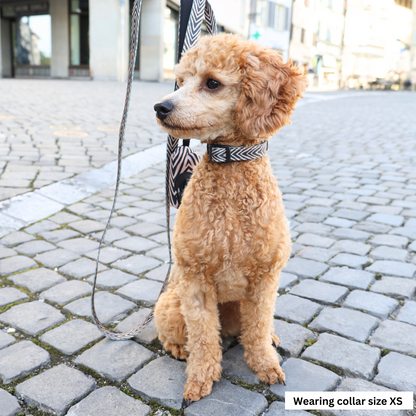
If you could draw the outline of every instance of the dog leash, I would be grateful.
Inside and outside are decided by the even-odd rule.
[[[123,146],[128,113],[138,45],[139,26],[142,0],[134,0],[132,12],[131,31],[130,57],[125,104],[119,132],[118,157],[118,167],[114,199],[108,220],[99,244],[91,297],[91,308],[93,320],[100,331],[104,336],[112,340],[126,340],[132,338],[144,330],[154,317],[154,307],[143,322],[128,332],[116,333],[107,330],[97,317],[95,306],[95,294],[100,252],[113,215],[117,200],[121,176]],[[205,16],[206,25],[208,34],[212,35],[216,34],[216,20],[210,3],[206,0],[181,0],[180,9],[180,16],[178,32],[178,63],[182,55],[190,48],[196,45],[202,29],[202,22]],[[172,154],[178,147],[179,140],[169,135],[167,147],[166,176],[166,214],[169,260],[169,266],[166,277],[158,297],[165,291],[170,274],[172,262],[170,231],[170,202],[169,195],[171,158]],[[186,26],[181,25],[181,20],[187,21]],[[175,91],[179,87],[175,81]]]

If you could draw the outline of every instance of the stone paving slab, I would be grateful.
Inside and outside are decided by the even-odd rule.
[[[383,357],[378,365],[378,373],[374,379],[373,382],[392,389],[400,391],[413,391],[415,399],[416,397],[416,379],[414,375],[416,372],[416,359],[396,352],[391,352]]]
[[[144,279],[140,279],[124,286],[116,291],[115,293],[120,295],[130,300],[143,302],[147,304],[155,304],[158,298],[162,285],[161,283],[152,280]]]
[[[0,244],[0,259],[1,259],[13,256],[18,254],[15,250],[8,248]]]
[[[136,306],[134,303],[113,294],[105,292],[98,292],[95,296],[95,308],[98,317],[103,324],[107,324],[123,318],[126,314]],[[88,317],[92,319],[91,308],[91,300],[89,296],[88,298],[82,298],[74,301],[66,305],[63,310],[78,316]],[[1,321],[1,314],[0,319]]]
[[[91,286],[87,283],[73,280],[59,284],[45,291],[40,294],[40,298],[45,299],[53,303],[57,303],[58,305],[62,305],[67,303],[78,298],[86,295],[91,292]]]
[[[0,350],[0,376],[4,384],[7,384],[13,381],[29,374],[35,370],[50,363],[50,357],[48,352],[29,341],[22,341]]]
[[[34,260],[28,257],[18,255],[18,256],[9,257],[4,259],[0,260],[0,275],[5,276],[14,273],[37,267],[38,265]]]
[[[97,274],[97,282],[96,280],[97,287],[108,289],[114,289],[132,282],[133,281],[137,280],[137,276],[123,272],[120,270],[112,269],[107,270]],[[91,283],[93,283],[94,275],[86,279]]]
[[[280,318],[284,319],[288,319],[290,321],[301,324],[309,323],[313,318],[322,308],[322,306],[312,301],[288,294],[283,295],[276,298],[274,315]]]
[[[378,325],[380,321],[375,317],[353,310],[345,308],[325,308],[320,313],[308,326],[312,329],[319,331],[319,332],[330,331],[343,336],[354,341],[365,342],[372,332]]]
[[[10,288],[6,287],[0,289],[0,308],[1,308],[9,304],[28,298],[28,296],[24,293],[14,288]]]
[[[15,247],[15,251],[16,250],[20,253],[26,255],[31,256],[48,251],[52,250],[56,248],[55,246],[45,241],[33,241],[31,242],[27,242]]]
[[[410,279],[386,276],[378,280],[371,286],[370,291],[384,294],[388,296],[393,296],[401,299],[406,298],[412,298],[416,291],[416,281]]]
[[[370,284],[375,281],[375,275],[366,271],[356,270],[345,267],[333,267],[325,274],[318,280],[324,282],[332,283],[345,286],[351,289],[367,289]]]
[[[94,391],[87,397],[80,402],[69,409],[67,416],[88,416],[92,415],[107,416],[148,416],[152,409],[138,400],[126,395],[115,387],[108,386],[100,388]]]
[[[80,234],[72,230],[64,229],[58,229],[60,230],[49,231],[45,231],[39,234],[42,238],[52,243],[58,243],[71,238],[79,236]]]
[[[186,363],[165,356],[157,359],[151,362],[128,379],[127,381],[132,390],[148,401],[154,401],[168,407],[179,410],[182,406],[184,389],[186,381],[186,375],[185,373]]]
[[[23,382],[16,387],[16,393],[18,397],[23,399],[29,406],[35,406],[40,410],[53,413],[59,416],[63,416],[72,403],[80,400],[96,387],[95,381],[77,370],[61,364],[34,377]]]
[[[17,232],[12,233],[0,239],[0,244],[1,244],[8,247],[18,246],[17,245],[31,241],[35,239],[35,237],[31,235],[21,231],[17,231]]]
[[[10,345],[16,341],[16,339],[11,335],[1,330],[0,331],[0,349],[2,349]]]
[[[373,377],[375,369],[380,357],[380,350],[358,342],[353,341],[337,336],[331,334],[323,333],[319,337],[317,342],[306,349],[302,356],[303,359],[316,361],[324,365],[332,366],[341,370],[347,376],[358,377],[368,379]]]
[[[347,288],[341,286],[329,284],[314,280],[307,279],[302,281],[297,285],[292,288],[289,293],[295,295],[313,300],[327,304],[333,304],[338,302],[348,294],[349,292]]]
[[[91,260],[86,258],[81,258],[77,260],[68,263],[64,266],[59,268],[59,272],[74,278],[79,279],[83,278],[95,273],[96,265],[96,261]],[[107,267],[99,262],[98,271],[102,271],[107,270]]]
[[[408,323],[414,325],[416,325],[416,302],[412,301],[406,301],[404,305],[400,310],[398,316],[397,314],[396,320]]]
[[[286,386],[279,384],[274,384],[270,386],[270,391],[281,400],[285,400],[285,392],[296,391],[324,391],[333,390],[340,381],[341,379],[338,375],[322,367],[297,358],[290,358],[282,365],[286,378],[285,380]]]
[[[86,238],[75,238],[73,239],[65,240],[58,243],[57,244],[59,247],[70,250],[79,254],[82,255],[93,250],[97,248],[99,244],[96,242]]]
[[[370,341],[370,345],[385,349],[399,352],[416,356],[416,327],[409,324],[397,321],[386,320],[381,323],[372,336]]]
[[[161,262],[153,258],[142,255],[135,255],[125,259],[116,261],[111,266],[122,270],[128,273],[135,274],[140,274],[147,271],[153,269],[162,264]]]
[[[36,255],[35,260],[45,266],[49,268],[55,268],[63,265],[67,263],[80,257],[78,254],[66,249],[57,249],[45,253]]]
[[[364,380],[355,378],[347,378],[342,380],[341,384],[337,387],[336,391],[345,392],[356,392],[360,391],[367,392],[395,392],[392,390]],[[380,416],[380,410],[336,410],[330,409],[328,410],[321,410],[320,413],[325,416]],[[402,410],[383,410],[382,412],[383,416],[405,416],[407,412]]]
[[[135,312],[126,318],[116,326],[114,330],[117,332],[127,332],[131,330],[142,323],[147,317],[152,310],[149,308],[143,308],[136,312]],[[135,341],[146,344],[150,344],[158,338],[158,335],[154,319],[148,324],[146,328],[133,338]]]
[[[1,405],[0,412],[0,416],[14,416],[18,414],[22,410],[16,398],[9,393],[2,389],[0,389],[0,401]]]
[[[343,303],[343,307],[362,310],[375,316],[385,319],[400,305],[398,301],[387,296],[380,295],[378,294],[360,290],[353,290],[348,296]]]
[[[276,401],[270,404],[268,411],[265,414],[265,416],[310,416],[310,413],[305,411],[299,410],[285,410],[285,404],[281,402]]]
[[[396,247],[401,248],[405,248],[409,241],[406,237],[397,236],[388,234],[384,235],[377,235],[372,238],[369,242],[369,243],[377,245],[382,245]]]
[[[75,353],[103,337],[103,336],[96,326],[77,318],[47,332],[40,337],[40,341],[51,346],[66,355],[71,355]]]
[[[40,301],[31,302],[25,303],[14,306],[0,315],[0,321],[8,324],[22,331],[31,335],[36,335],[57,324],[65,320],[65,316],[61,312],[49,305]]]
[[[30,292],[35,293],[41,291],[59,283],[65,282],[66,278],[51,270],[44,268],[39,268],[30,271],[8,277],[9,280],[13,281],[13,283],[19,286],[26,287]]]
[[[204,399],[191,404],[184,412],[185,416],[209,416],[213,415],[220,416],[249,416],[261,414],[267,407],[267,400],[260,394],[234,385],[227,380],[222,379],[214,385],[211,394]]]
[[[292,273],[296,275],[301,278],[315,278],[320,275],[324,273],[329,267],[325,263],[321,263],[309,260],[298,258],[292,258],[287,264],[283,270],[287,273]]]
[[[300,325],[288,323],[284,321],[280,320],[274,319],[273,324],[275,333],[278,337],[280,342],[278,347],[283,350],[285,354],[286,354],[292,357],[298,356],[302,350],[306,341],[312,339],[316,338],[316,336],[313,332],[306,328]]]
[[[155,354],[151,351],[133,341],[114,341],[105,339],[100,342],[77,357],[74,364],[80,364],[93,370],[103,376],[115,381],[120,382],[135,372],[142,368],[144,364],[154,358]]]
[[[371,266],[366,268],[367,271],[378,273],[385,275],[388,275],[400,277],[405,277],[412,278],[416,271],[416,265],[401,262],[393,261],[375,261]]]

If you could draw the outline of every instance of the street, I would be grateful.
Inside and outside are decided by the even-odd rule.
[[[283,128],[270,142],[268,154],[282,193],[292,238],[292,255],[281,277],[273,324],[280,341],[278,349],[286,376],[286,386],[262,384],[243,359],[243,349],[236,339],[223,339],[223,375],[210,396],[183,408],[186,362],[176,360],[162,349],[153,323],[131,341],[114,342],[104,339],[91,320],[90,296],[98,244],[110,212],[114,194],[119,125],[123,109],[125,85],[107,82],[10,80],[0,79],[0,339],[0,415],[150,415],[223,416],[234,415],[312,415],[305,411],[284,411],[285,391],[412,391],[416,395],[416,94],[408,92],[358,91],[306,92],[292,118],[292,125]],[[98,316],[107,327],[122,333],[142,321],[156,300],[166,274],[168,257],[164,197],[166,135],[157,126],[152,105],[173,89],[173,84],[134,82],[124,154],[123,176],[116,209],[100,259],[96,305]],[[363,411],[326,410],[316,414],[328,416],[363,415]],[[383,415],[416,415],[414,411],[388,410]],[[194,140],[190,144],[202,153],[206,150]]]

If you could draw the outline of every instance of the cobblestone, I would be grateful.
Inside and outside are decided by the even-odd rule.
[[[0,260],[0,275],[5,276],[14,273],[37,267],[38,265],[34,260],[28,257],[22,256],[13,256],[15,257],[10,257]]]
[[[2,389],[0,389],[0,402],[2,406],[0,410],[0,416],[14,416],[21,412],[21,408],[16,398],[14,397],[9,393]]]
[[[416,266],[411,264],[401,262],[393,261],[375,261],[371,266],[366,268],[366,270],[381,274],[401,277],[405,277],[412,278],[416,271]]]
[[[97,386],[94,380],[86,376],[81,372],[65,365],[61,364],[34,377],[25,381],[16,387],[16,392],[17,396],[23,399],[28,405],[35,406],[40,410],[53,413],[59,416],[63,416],[72,403],[80,400]]]
[[[6,287],[0,289],[0,308],[12,303],[16,302],[20,300],[27,299],[28,297],[26,294],[14,288],[10,288]]]
[[[354,310],[343,308],[326,308],[309,324],[309,328],[322,332],[327,331],[334,332],[347,338],[356,341],[365,342],[371,333],[379,324],[379,320],[374,317]]]
[[[313,345],[306,349],[302,356],[303,359],[317,361],[325,365],[332,366],[339,369],[347,376],[358,377],[368,379],[373,377],[375,369],[380,357],[380,351],[376,348],[371,347],[365,344],[353,341],[334,335],[323,333],[319,337],[317,342]]]
[[[112,341],[108,339],[104,339],[96,345],[84,352],[76,358],[75,363],[83,365],[93,370],[97,373],[114,381],[120,382],[130,375],[137,371],[147,362],[154,358],[155,354],[144,347],[133,341]]]
[[[391,352],[383,357],[378,365],[378,373],[374,379],[374,383],[379,384],[392,389],[402,391],[413,391],[415,397],[416,395],[416,380],[414,376],[416,369],[416,359],[405,355],[394,352]]]
[[[343,305],[345,307],[362,310],[375,316],[385,319],[396,309],[399,304],[398,301],[389,297],[365,291],[359,290],[353,290],[349,295],[344,302]]]
[[[76,319],[68,322],[58,327],[47,332],[40,337],[40,341],[53,347],[64,354],[71,355],[86,347],[88,345],[102,338],[103,336],[96,326],[92,324],[79,319]]]
[[[0,331],[0,350],[8,346],[16,341],[16,339],[11,335],[1,330]]]
[[[405,354],[416,355],[416,327],[403,322],[388,320],[386,320],[381,323],[372,336],[370,341],[370,345],[389,350],[405,353]]]
[[[333,390],[340,381],[340,377],[336,374],[322,367],[297,358],[289,358],[282,366],[286,376],[286,386],[279,384],[274,384],[270,386],[270,391],[277,396],[280,400],[284,400],[285,396],[285,392],[296,391],[324,391]]]
[[[53,271],[45,268],[39,268],[30,271],[8,277],[9,280],[13,281],[13,283],[19,286],[26,287],[30,292],[34,293],[39,292],[52,286],[67,281],[64,277]]]
[[[392,261],[406,266],[416,265],[416,208],[414,127],[411,123],[415,105],[409,94],[365,92],[357,100],[350,91],[351,97],[327,101],[322,98],[337,98],[337,92],[315,94],[307,92],[293,117],[293,125],[283,128],[269,144],[269,156],[280,185],[291,223],[292,253],[296,256],[281,275],[278,317],[292,322],[274,320],[285,367],[289,357],[298,357],[306,347],[305,354],[317,346],[322,357],[310,363],[299,361],[315,368],[326,366],[340,373],[371,379],[380,356],[379,348],[347,340],[346,327],[339,329],[342,336],[322,334],[313,346],[315,334],[304,326],[328,313],[344,313],[347,307],[355,316],[385,320],[381,325],[415,327],[413,306],[416,289],[416,278],[377,271],[371,273],[350,268],[363,266],[350,261],[360,256],[370,263]],[[54,111],[39,111],[40,118],[23,119],[19,111],[27,108],[28,97],[26,89],[8,96],[26,97],[14,120],[0,126],[0,141],[6,140],[6,149],[17,145],[0,164],[0,199],[26,192],[30,195],[2,204],[0,216],[0,234],[10,246],[0,243],[0,258],[14,262],[18,256],[50,256],[55,245],[80,257],[60,266],[46,265],[4,276],[0,290],[14,285],[29,289],[34,294],[17,306],[35,303],[39,292],[62,294],[61,302],[85,318],[90,319],[89,297],[70,301],[70,286],[84,287],[85,292],[76,292],[76,297],[84,294],[92,281],[96,250],[113,200],[115,163],[99,168],[117,157],[117,131],[97,130],[97,119],[105,126],[119,124],[118,111],[96,112],[96,106],[71,106],[71,111],[62,111],[73,91]],[[101,259],[108,269],[99,273],[97,299],[98,314],[116,331],[130,330],[142,321],[150,311],[109,292],[140,282],[163,282],[167,269],[167,239],[164,216],[164,165],[165,145],[157,145],[167,139],[153,120],[153,109],[146,104],[131,114],[126,139],[125,154],[132,154],[123,161],[123,176],[113,225],[107,234]],[[92,323],[77,318],[45,331],[37,340],[52,346],[54,365],[63,362],[73,365],[73,354],[91,352],[101,335]],[[213,395],[186,408],[185,414],[229,415],[261,413],[258,407],[249,407],[253,392],[224,382],[215,383]],[[148,403],[155,390],[159,401],[176,397],[178,409],[182,406],[185,363],[174,361],[182,368],[165,372],[161,365],[158,381],[151,367],[159,358],[139,370],[138,374],[149,368],[140,388],[149,392],[147,397],[123,382],[122,389]],[[162,357],[168,357],[156,339],[157,333],[154,321],[134,339]],[[20,343],[25,335],[4,323],[0,343],[1,352]],[[89,135],[82,138],[55,137],[50,125],[77,125]],[[80,411],[104,412],[105,397],[91,394]],[[140,84],[140,88],[154,94],[155,101],[172,89],[172,85]],[[265,414],[310,414],[306,412],[285,412],[276,401]],[[95,84],[72,81],[70,89],[88,91]],[[37,151],[36,161],[22,158],[29,143]],[[396,347],[399,352],[412,332],[399,333]],[[236,339],[231,337],[224,342],[224,355],[230,356],[238,349],[227,350]],[[53,198],[66,203],[83,195],[89,196],[69,206],[53,202]],[[379,326],[371,340],[387,342]],[[176,396],[161,389],[175,382]],[[345,118],[353,121],[339,134],[339,126]],[[290,377],[295,388],[304,381],[302,377]],[[50,156],[49,145],[53,150],[53,165],[44,165]],[[115,95],[121,106],[125,86]],[[322,348],[325,336],[337,341]],[[241,394],[234,405],[227,399],[237,393]],[[108,377],[101,376],[100,385],[114,382]],[[352,319],[350,325],[366,328],[365,324]],[[108,91],[118,87],[101,84],[99,89]],[[340,261],[351,267],[327,267]],[[22,412],[29,413],[28,404],[21,401]],[[354,378],[358,391],[366,384]],[[392,133],[385,133],[392,124],[399,127]],[[262,390],[259,405],[270,391]],[[41,188],[34,193],[27,185],[34,179],[33,189]],[[34,89],[37,81],[24,80]],[[406,299],[407,303],[400,307],[397,299]],[[367,382],[369,392],[378,386]],[[226,400],[216,396],[216,392],[227,395]],[[246,408],[238,407],[244,399],[248,404]],[[85,366],[79,366],[80,372],[89,373]],[[57,81],[64,90],[69,83]],[[303,104],[315,103],[304,111]],[[131,241],[130,247],[117,247]],[[171,210],[173,225],[176,210]],[[57,95],[51,94],[46,103]],[[138,300],[143,292],[135,293]]]
[[[304,259],[298,258],[293,258],[286,264],[288,265],[284,268],[284,272],[296,274],[298,277],[305,278],[315,278],[320,275],[324,273],[329,268],[326,264]]]
[[[151,362],[127,380],[128,385],[137,393],[148,401],[155,401],[170,408],[178,409],[182,408],[184,386],[186,381],[186,376],[185,372],[186,362],[177,361],[171,358],[165,356],[157,359]]]
[[[342,253],[332,258],[329,262],[329,264],[337,266],[347,266],[356,269],[362,269],[362,267],[370,262],[370,260],[368,257],[353,255],[355,254],[350,254]]]
[[[118,416],[147,416],[151,413],[151,408],[140,401],[129,396],[123,393],[115,387],[103,387],[93,392],[86,398],[77,404],[71,407],[66,416],[88,416],[92,415],[109,416],[117,415]]]
[[[58,305],[62,305],[67,303],[78,298],[86,295],[91,292],[91,286],[85,282],[75,281],[67,281],[51,288],[41,293],[40,297]]]
[[[393,296],[401,299],[406,298],[412,298],[415,293],[416,289],[416,281],[410,280],[411,279],[392,277],[386,276],[377,281],[371,286],[370,291],[374,292],[381,293],[388,296]]]
[[[105,292],[97,292],[95,298],[95,305],[97,316],[103,324],[108,324],[124,317],[129,311],[135,307],[135,304],[116,295]],[[64,311],[68,311],[73,314],[79,316],[87,317],[92,319],[91,308],[91,302],[90,298],[82,298],[69,303],[64,307]]]
[[[301,324],[309,323],[315,315],[322,309],[322,306],[312,301],[288,294],[277,297],[275,304],[275,309],[274,313],[277,317]]]
[[[4,349],[0,350],[0,376],[4,384],[8,384],[17,379],[27,375],[41,367],[50,363],[50,357],[48,352],[29,341],[21,341]]]
[[[222,379],[218,383],[214,383],[211,395],[204,399],[191,404],[184,412],[185,416],[207,416],[216,415],[239,416],[256,416],[262,413],[267,408],[267,401],[261,394],[233,385],[227,380]]]
[[[399,313],[396,318],[399,321],[405,322],[414,325],[416,325],[416,302],[412,301],[407,301],[402,308],[401,308]]]
[[[143,302],[149,304],[155,304],[159,294],[162,287],[162,284],[158,282],[146,279],[142,279],[130,283],[117,290],[115,293],[120,295],[130,300]]]
[[[268,410],[265,414],[265,416],[309,416],[310,414],[311,413],[301,410],[285,410],[285,403],[277,401],[275,401],[270,405]]]
[[[45,266],[51,268],[55,268],[63,265],[67,263],[80,257],[78,254],[66,249],[57,249],[35,256],[35,260]]]
[[[348,289],[344,287],[321,282],[314,280],[307,279],[302,281],[297,285],[292,288],[289,293],[295,295],[303,297],[321,302],[325,304],[331,304],[339,302],[348,292]]]
[[[333,283],[346,286],[351,289],[361,289],[365,290],[375,280],[375,276],[371,273],[365,272],[367,271],[355,270],[344,267],[333,267],[325,274],[319,278],[320,281],[325,282]]]

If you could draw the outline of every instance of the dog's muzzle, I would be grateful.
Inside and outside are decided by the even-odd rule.
[[[162,121],[164,121],[174,109],[174,104],[170,101],[163,101],[165,102],[155,104],[154,109],[156,112],[157,118],[158,118]]]

